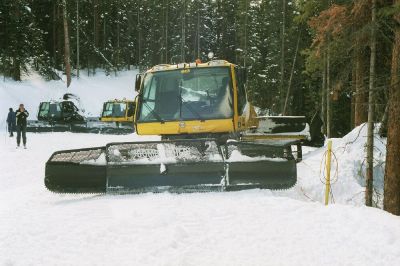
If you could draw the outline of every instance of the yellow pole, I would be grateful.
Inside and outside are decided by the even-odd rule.
[[[331,158],[332,144],[332,140],[328,140],[327,146],[327,150],[326,169],[326,180],[325,197],[325,205],[328,205],[329,201],[330,187],[330,181],[331,163]]]

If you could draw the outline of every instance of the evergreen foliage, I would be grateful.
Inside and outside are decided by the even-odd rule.
[[[259,107],[266,108],[273,114],[282,114],[282,101],[286,96],[286,89],[290,87],[286,114],[305,115],[310,118],[322,112],[323,79],[325,54],[329,49],[332,104],[332,120],[334,136],[343,135],[355,125],[366,119],[369,51],[370,1],[358,0],[288,0],[282,1],[258,0],[87,0],[67,0],[68,22],[70,41],[70,59],[74,75],[78,66],[77,49],[79,45],[79,69],[85,69],[90,76],[99,68],[105,69],[109,74],[117,75],[120,70],[138,67],[142,70],[160,63],[192,62],[199,58],[206,62],[208,52],[213,51],[217,58],[248,67],[248,89],[249,100]],[[64,36],[61,0],[2,0],[0,6],[0,74],[20,81],[22,73],[35,70],[48,79],[58,78],[59,71],[65,71],[64,60]],[[377,71],[377,86],[381,88],[377,94],[377,117],[383,116],[388,95],[387,89],[390,72],[394,22],[391,17],[399,10],[398,5],[391,5],[391,0],[379,1],[378,17],[379,21]],[[281,90],[281,53],[282,38],[284,46],[283,83],[283,94]],[[285,34],[282,36],[283,10],[285,10]],[[297,40],[299,44],[296,61],[295,57]],[[79,28],[79,44],[76,36]]]

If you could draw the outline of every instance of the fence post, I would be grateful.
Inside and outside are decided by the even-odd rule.
[[[326,177],[325,184],[326,182],[325,193],[325,205],[328,205],[329,201],[330,189],[331,184],[330,183],[331,162],[332,143],[332,140],[329,139],[327,145],[326,165]]]

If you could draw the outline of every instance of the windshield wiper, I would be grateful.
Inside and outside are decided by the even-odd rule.
[[[155,117],[157,121],[163,123],[165,122],[157,112],[149,106],[146,102],[146,100],[143,100],[143,102],[144,104],[151,113],[152,115],[153,113],[154,119]]]

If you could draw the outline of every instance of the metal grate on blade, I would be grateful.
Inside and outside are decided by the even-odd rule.
[[[87,161],[96,160],[101,156],[104,151],[100,148],[98,149],[78,150],[66,151],[54,154],[52,157],[50,161],[53,162],[62,162],[81,163]]]
[[[149,159],[160,157],[157,149],[151,149],[139,148],[137,149],[131,150],[129,154],[131,155],[131,158],[136,159],[150,158]]]
[[[257,158],[261,159],[272,158],[270,159],[278,158],[291,159],[292,156],[290,150],[290,146],[272,146],[260,144],[239,143],[233,142],[235,143],[228,143],[225,150],[226,154],[226,158],[230,159],[233,155],[237,157],[238,155],[250,158]]]
[[[122,144],[113,144],[109,146],[107,150],[108,154],[108,158],[110,162],[125,162],[143,160],[149,160],[151,161],[159,158],[159,153],[156,144],[152,143],[135,144],[129,143],[124,143]]]
[[[199,142],[182,141],[178,142],[159,142],[137,143],[129,143],[113,144],[109,145],[107,150],[109,162],[114,163],[137,163],[141,164],[152,163],[167,163],[188,162],[211,161],[222,161],[222,157],[217,145],[214,141]]]

